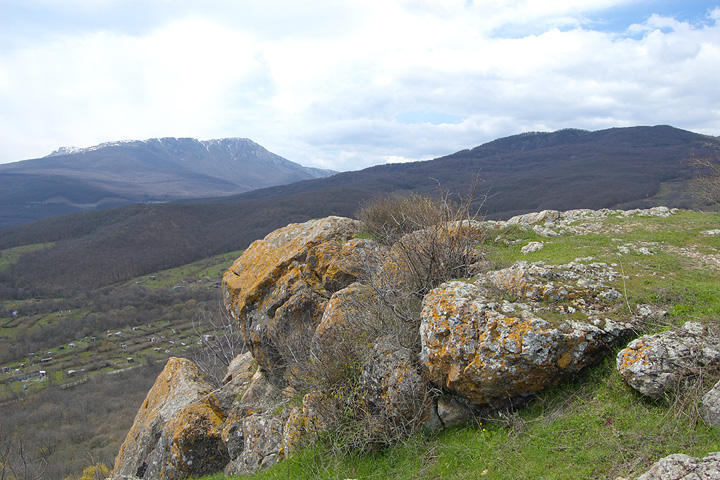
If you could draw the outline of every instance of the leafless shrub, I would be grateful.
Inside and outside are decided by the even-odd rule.
[[[435,392],[424,389],[406,397],[408,405],[405,405],[404,414],[400,414],[396,409],[376,404],[369,400],[367,386],[360,383],[353,383],[335,392],[335,398],[342,399],[338,403],[331,420],[333,427],[321,433],[319,437],[325,444],[326,449],[335,454],[359,454],[374,452],[402,441],[412,436],[421,430]]]
[[[238,325],[221,305],[215,312],[203,311],[193,322],[193,329],[197,337],[197,342],[190,351],[190,358],[214,385],[221,386],[229,365],[236,356],[247,351]]]
[[[363,203],[355,216],[362,222],[364,231],[383,244],[392,245],[404,235],[411,232],[425,228],[430,225],[434,225],[443,221],[443,209],[450,205],[443,205],[442,199],[434,199],[413,193],[405,197],[395,196],[377,197]]]
[[[716,157],[711,157],[697,158],[693,157],[690,161],[692,166],[697,169],[698,174],[692,183],[692,189],[695,195],[701,200],[709,204],[716,204],[720,203],[720,158]]]
[[[18,435],[12,436],[0,435],[0,474],[0,480],[37,480],[43,477],[47,471],[48,465],[47,457],[40,452],[28,447],[27,443]]]
[[[363,221],[364,231],[384,246],[375,252],[365,252],[363,271],[358,283],[335,295],[326,309],[320,326],[296,331],[292,339],[283,342],[281,355],[297,384],[309,390],[324,392],[334,405],[325,414],[324,423],[332,426],[322,435],[329,448],[336,451],[370,451],[403,440],[423,427],[435,392],[419,376],[417,383],[404,384],[401,398],[392,398],[382,378],[398,365],[410,365],[411,370],[418,369],[420,309],[423,296],[444,281],[474,275],[481,267],[483,258],[484,227],[478,220],[477,208],[473,192],[455,203],[447,192],[433,199],[413,194],[404,198],[391,197],[376,199],[362,206],[357,216]],[[403,359],[376,366],[399,354]]]
[[[412,195],[404,199],[389,198],[376,200],[363,206],[358,214],[366,231],[379,238],[381,242],[393,242],[388,254],[378,267],[370,263],[362,280],[373,289],[378,300],[405,324],[404,328],[414,335],[407,346],[419,343],[419,315],[422,298],[432,289],[450,279],[467,277],[480,272],[484,261],[483,246],[486,233],[485,228],[480,221],[474,188],[466,195],[455,202],[449,193],[443,192],[435,199]]]

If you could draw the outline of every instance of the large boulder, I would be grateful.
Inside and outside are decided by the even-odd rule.
[[[557,266],[520,262],[513,267],[479,276],[471,281],[451,281],[440,286],[425,297],[421,317],[421,361],[429,379],[439,387],[476,405],[498,405],[532,395],[597,361],[606,355],[617,340],[630,332],[630,325],[613,321],[603,316],[621,295],[610,285],[618,274],[605,264],[585,264],[575,263]]]
[[[113,476],[131,475],[146,479],[178,479],[217,472],[222,469],[229,460],[227,449],[223,446],[220,435],[225,416],[212,392],[212,387],[201,375],[196,366],[188,360],[180,358],[170,358],[165,368],[158,377],[137,414],[133,425],[119,451],[113,471]]]
[[[720,452],[710,454],[706,457],[701,459],[688,456],[684,454],[674,454],[664,458],[655,463],[647,472],[646,472],[635,480],[717,480],[720,476]]]
[[[271,233],[261,240],[255,241],[223,276],[224,305],[234,318],[239,321],[243,338],[261,368],[272,373],[282,373],[284,351],[300,342],[302,336],[312,334],[332,293],[352,283],[362,271],[362,253],[367,247],[367,241],[352,239],[358,230],[359,222],[348,218],[329,217],[298,224],[292,224]]]
[[[676,330],[670,330],[653,335],[647,335],[634,340],[624,349],[619,352],[616,360],[618,370],[626,383],[642,394],[655,399],[661,398],[665,393],[674,389],[685,378],[696,375],[705,368],[720,363],[720,337],[717,332],[698,322],[688,322]]]

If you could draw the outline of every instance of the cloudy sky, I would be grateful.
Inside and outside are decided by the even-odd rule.
[[[0,0],[0,164],[43,156],[62,146],[85,147],[108,141],[160,137],[246,137],[289,159],[308,166],[353,170],[379,163],[429,159],[524,131],[552,131],[569,127],[593,130],[623,126],[668,124],[701,133],[720,135],[720,2],[615,0]]]

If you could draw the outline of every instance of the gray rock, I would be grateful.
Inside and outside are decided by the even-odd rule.
[[[475,411],[466,403],[453,396],[445,395],[437,399],[437,414],[441,421],[444,428],[448,428],[470,422],[475,418]]]
[[[431,405],[429,393],[425,382],[419,374],[411,359],[411,349],[397,345],[395,339],[388,337],[383,337],[374,342],[369,359],[364,362],[359,381],[366,395],[365,400],[370,406],[373,413],[394,422],[418,425],[428,416]]]
[[[720,382],[715,384],[713,388],[702,397],[701,415],[705,423],[710,426],[720,427]]]
[[[148,394],[116,458],[113,476],[131,475],[146,479],[177,479],[214,473],[222,469],[230,458],[219,436],[224,417],[210,384],[202,376],[197,368],[191,361],[180,358],[171,358]]]
[[[632,341],[627,347],[618,353],[616,361],[618,370],[626,383],[639,392],[654,399],[660,398],[667,392],[675,388],[684,378],[699,373],[703,368],[720,363],[720,340],[717,333],[709,330],[702,324],[695,322],[688,322],[679,329],[641,337]]]
[[[716,480],[720,478],[720,453],[716,452],[711,454],[704,458],[700,459],[683,454],[675,454],[664,458],[655,463],[648,471],[635,480]]]
[[[617,273],[604,264],[576,264],[553,266],[542,263],[517,262],[513,267],[479,276],[472,282],[450,281],[431,291],[424,299],[420,328],[422,347],[420,359],[429,379],[437,386],[465,399],[474,405],[500,405],[532,395],[596,362],[609,352],[609,346],[630,331],[630,326],[602,317],[607,306],[606,299],[620,295],[605,283],[614,280]],[[565,319],[544,320],[543,315],[549,311],[561,315],[576,314]],[[586,321],[579,321],[577,313],[586,315]]]
[[[261,468],[275,465],[282,454],[283,425],[287,421],[280,416],[270,413],[251,415],[237,421],[230,429],[235,431],[236,441],[241,438],[242,449],[237,444],[233,452],[239,455],[230,462],[225,469],[225,473],[229,475],[249,474]]]
[[[544,247],[544,243],[542,242],[529,242],[527,245],[521,248],[521,253],[526,254],[532,253],[540,250]]]

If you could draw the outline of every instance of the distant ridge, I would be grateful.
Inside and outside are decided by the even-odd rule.
[[[0,196],[0,229],[33,220],[55,215],[138,202],[154,202],[193,198],[224,196],[266,187],[332,175],[332,171],[305,167],[270,152],[258,144],[246,138],[230,138],[202,141],[190,138],[156,138],[142,141],[134,140],[108,142],[86,148],[62,147],[45,157],[0,165],[0,187],[4,191]]]
[[[720,139],[667,126],[618,128],[591,132],[576,130],[514,135],[430,161],[381,165],[358,171],[250,191],[228,197],[153,204],[149,203],[47,219],[0,231],[0,250],[21,245],[55,242],[54,247],[25,254],[17,264],[0,273],[0,284],[49,292],[65,289],[90,289],[249,246],[251,242],[284,225],[332,215],[352,216],[361,202],[379,194],[439,194],[439,189],[456,194],[466,194],[477,177],[478,208],[492,220],[545,209],[565,210],[578,209],[674,207],[691,208],[701,206],[687,188],[695,173],[687,160],[692,156],[716,155],[720,150]]]

